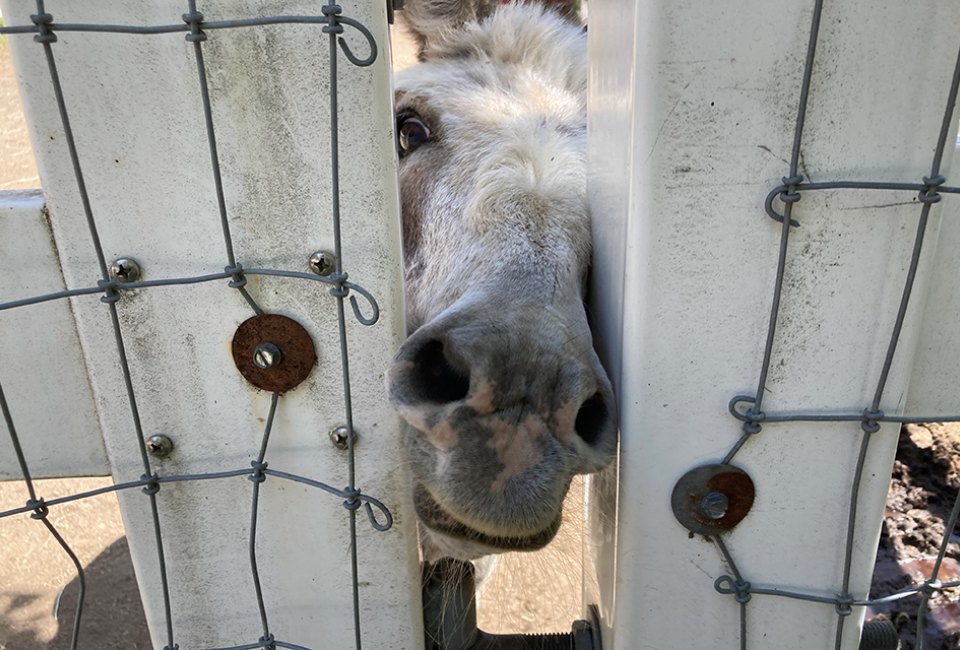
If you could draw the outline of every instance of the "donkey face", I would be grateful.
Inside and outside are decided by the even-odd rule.
[[[415,506],[422,525],[425,560],[447,555],[466,560],[496,551],[537,549],[551,540],[559,525],[561,506],[572,476],[597,470],[610,463],[615,445],[615,406],[610,384],[593,349],[583,299],[590,254],[589,215],[585,193],[586,119],[585,33],[553,13],[530,5],[504,5],[489,13],[467,1],[407,0],[407,18],[422,46],[421,63],[397,76],[396,106],[409,336],[388,373],[389,398],[406,423],[405,442],[415,481]]]

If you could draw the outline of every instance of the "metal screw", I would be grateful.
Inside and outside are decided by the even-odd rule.
[[[319,250],[310,255],[308,262],[310,270],[314,273],[323,276],[329,276],[336,268],[336,258],[334,254],[328,251]]]
[[[279,347],[273,343],[265,342],[260,344],[254,349],[253,362],[258,368],[265,369],[273,368],[281,363],[282,359],[282,353]]]
[[[146,447],[149,454],[157,458],[166,458],[171,454],[174,448],[173,441],[166,435],[158,434],[150,437],[146,443]]]
[[[715,491],[710,491],[701,500],[700,505],[701,511],[708,517],[715,520],[722,519],[726,514],[729,508],[729,499],[726,494]]]
[[[342,425],[335,428],[329,432],[329,437],[334,446],[341,450],[347,450],[349,447],[349,441],[351,437],[350,432],[346,426]],[[357,438],[356,432],[353,432],[352,436],[352,440],[355,446]]]
[[[117,258],[111,265],[109,272],[112,277],[121,283],[135,282],[141,278],[141,268],[138,262],[131,258]]]

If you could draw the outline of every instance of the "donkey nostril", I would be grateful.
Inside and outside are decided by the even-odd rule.
[[[597,392],[585,401],[580,408],[575,419],[575,431],[586,444],[592,445],[597,442],[607,427],[609,415],[605,402],[601,394]]]
[[[444,403],[457,401],[466,397],[469,391],[469,375],[462,372],[452,366],[445,355],[443,343],[438,340],[431,340],[422,346],[417,352],[413,360],[415,369],[412,378],[414,392],[421,400]]]

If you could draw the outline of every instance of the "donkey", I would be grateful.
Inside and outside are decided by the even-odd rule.
[[[404,442],[414,481],[414,504],[420,523],[423,560],[430,562],[445,556],[466,560],[509,550],[534,550],[547,544],[559,528],[562,504],[573,475],[596,471],[611,463],[616,444],[615,403],[611,385],[595,353],[583,300],[591,252],[590,216],[586,196],[586,38],[583,29],[543,6],[454,0],[407,0],[404,14],[419,48],[419,64],[397,74],[395,95],[408,336],[387,373],[389,399],[405,422]]]

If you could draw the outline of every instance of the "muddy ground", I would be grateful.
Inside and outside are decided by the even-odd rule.
[[[885,518],[871,592],[874,598],[910,588],[930,578],[941,543],[948,533],[947,549],[938,578],[943,583],[960,580],[960,534],[957,529],[944,531],[960,487],[960,425],[906,425],[902,430],[887,501]],[[933,595],[926,624],[925,649],[955,650],[960,648],[960,587]],[[913,596],[890,604],[873,607],[867,616],[881,615],[893,621],[898,628],[902,650],[911,650],[915,647],[919,596]]]

